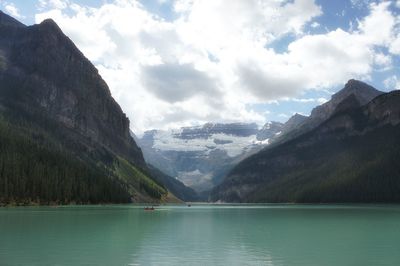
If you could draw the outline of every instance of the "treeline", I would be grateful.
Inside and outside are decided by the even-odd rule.
[[[50,144],[44,145],[39,144],[30,137],[21,132],[17,131],[15,127],[2,117],[0,123],[0,202],[7,204],[12,203],[22,203],[30,204],[35,202],[43,204],[54,203],[64,204],[73,202],[78,203],[129,202],[130,196],[124,184],[111,177],[112,173],[106,170],[102,171],[90,166],[57,147]]]
[[[124,159],[119,156],[115,161],[113,168],[117,176],[132,187],[144,192],[148,195],[152,197],[157,199],[161,199],[162,197],[167,195],[167,190],[164,186],[163,183],[159,182],[155,179],[149,178],[150,174],[140,170],[130,163]]]
[[[254,186],[255,188],[252,192],[241,198],[236,193],[226,194],[224,200],[229,201],[254,202],[288,202],[311,203],[367,203],[400,202],[400,165],[397,160],[400,156],[400,126],[388,125],[364,134],[343,138],[332,137],[309,145],[304,145],[305,141],[301,139],[284,144],[279,147],[264,151],[236,167],[233,182],[236,187],[247,186]]]

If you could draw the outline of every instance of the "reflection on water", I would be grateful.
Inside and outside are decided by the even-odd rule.
[[[217,205],[195,205],[190,208],[183,206],[162,206],[154,211],[144,211],[141,206],[123,205],[113,206],[72,206],[55,208],[45,207],[15,208],[0,208],[0,265],[206,265],[386,265],[400,265],[400,206],[361,206],[287,205]]]

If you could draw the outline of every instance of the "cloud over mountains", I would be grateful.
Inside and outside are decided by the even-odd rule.
[[[88,7],[71,0],[40,0],[36,23],[48,17],[53,18],[63,30],[95,65],[109,85],[114,96],[131,119],[133,129],[139,132],[152,128],[175,127],[210,121],[244,121],[262,123],[270,118],[264,116],[268,110],[253,110],[249,106],[260,103],[299,97],[307,90],[324,90],[340,84],[353,77],[368,79],[375,70],[391,69],[394,58],[400,54],[400,27],[395,2],[387,1],[367,4],[367,15],[358,18],[347,28],[336,28],[321,30],[324,26],[320,20],[327,11],[312,0],[277,1],[239,0],[196,1],[192,0],[159,1],[158,5],[168,10],[161,15],[138,1],[119,0],[107,2],[97,7]]]

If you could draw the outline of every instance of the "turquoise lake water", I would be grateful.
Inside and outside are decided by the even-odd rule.
[[[306,266],[319,265],[400,265],[400,206],[345,205],[341,206],[313,205],[194,205],[190,208],[186,206],[160,206],[154,211],[144,211],[142,206],[122,205],[104,206],[28,207],[0,208],[0,265],[249,265],[302,265]]]

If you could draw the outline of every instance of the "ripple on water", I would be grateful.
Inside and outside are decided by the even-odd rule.
[[[395,205],[386,206],[362,205],[200,205],[194,204],[190,209],[185,206],[160,206],[153,212],[145,212],[142,206],[123,205],[103,206],[69,206],[58,208],[39,207],[31,208],[0,208],[0,265],[176,265],[347,265],[400,265],[400,207]]]

